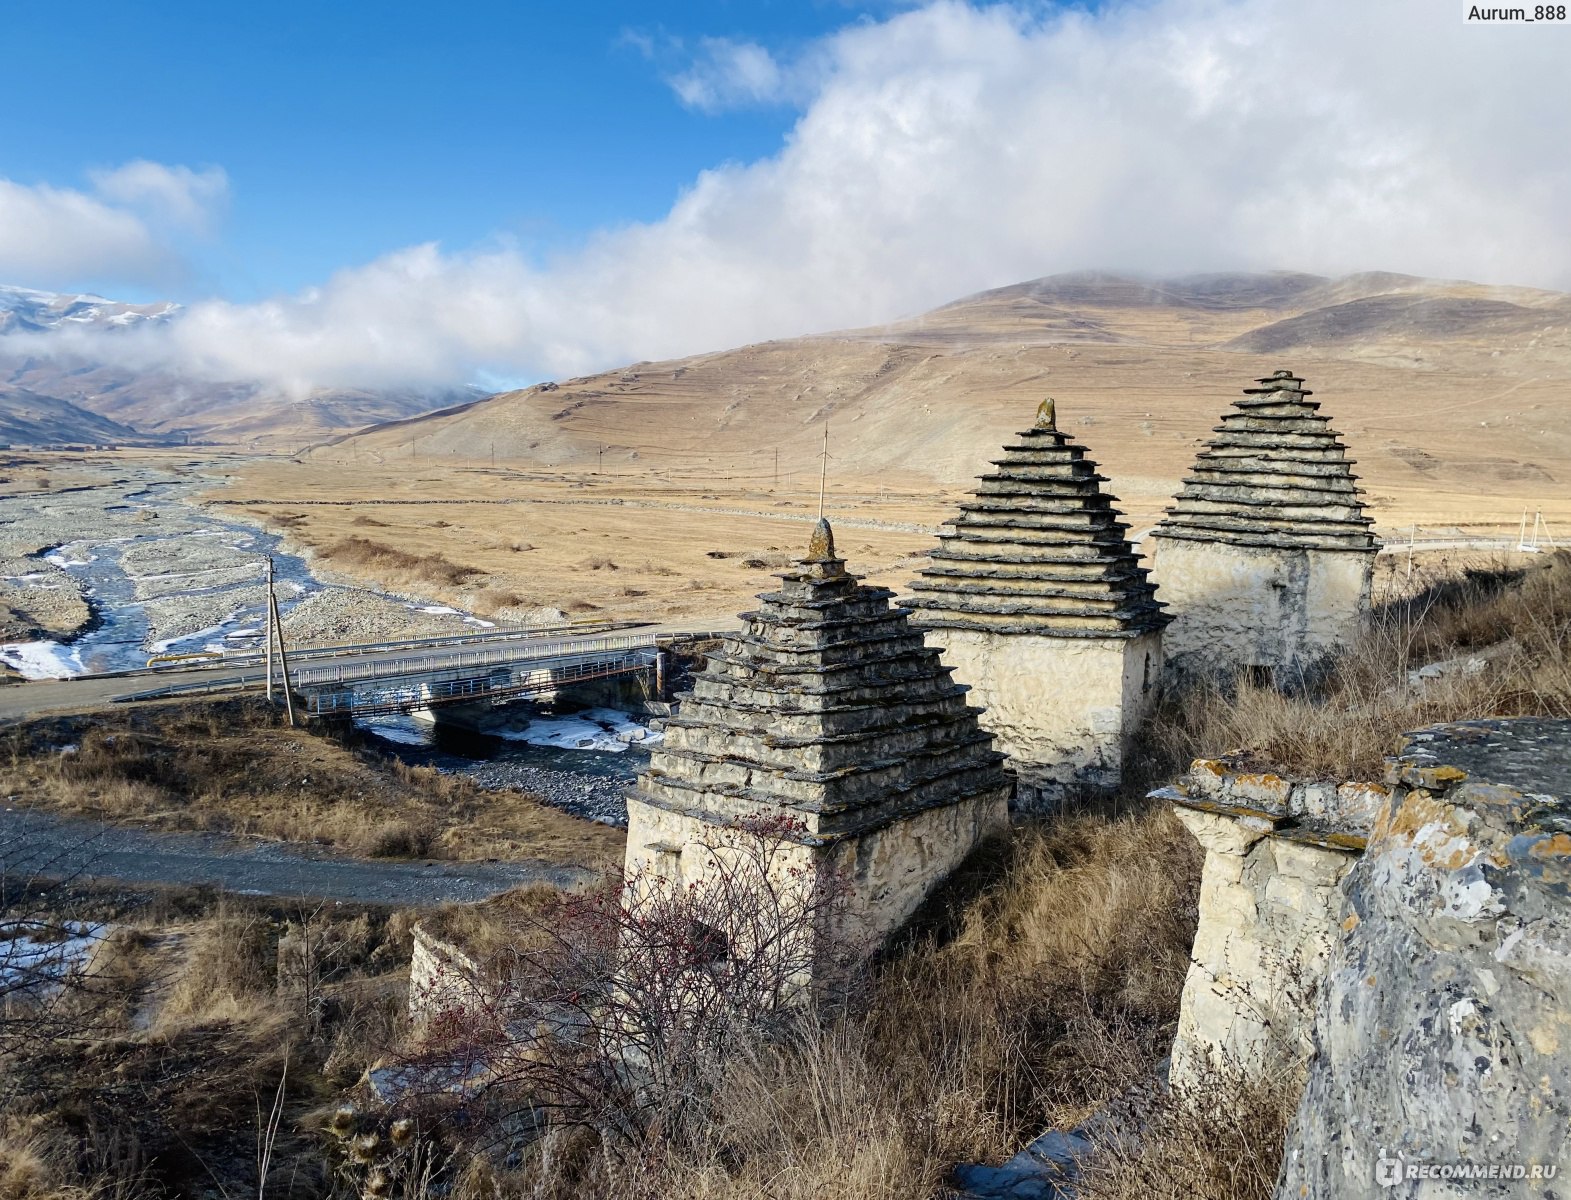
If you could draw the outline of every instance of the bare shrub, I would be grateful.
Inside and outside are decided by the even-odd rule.
[[[443,1087],[411,1099],[440,1105],[452,1102],[448,1080],[468,1079],[461,1104],[469,1122],[479,1110],[492,1114],[491,1122],[464,1135],[484,1141],[501,1122],[590,1129],[616,1159],[635,1159],[663,1145],[689,1145],[715,1118],[714,1102],[729,1062],[756,1040],[776,1040],[797,1021],[800,1006],[845,995],[857,952],[826,937],[839,920],[844,892],[836,880],[807,872],[795,859],[789,821],[757,821],[684,854],[705,856],[702,879],[687,883],[650,871],[524,911],[513,938],[488,956],[485,979],[443,982],[429,997],[445,1006],[428,1021],[420,1054],[404,1066],[408,1077],[440,1080]]]
[[[351,525],[358,527],[366,527],[387,528],[387,523],[376,519],[368,515],[360,514],[353,518]]]
[[[841,1007],[764,1007],[759,1019],[673,1032],[670,1046],[689,1050],[680,1067],[631,1069],[641,1055],[621,1052],[622,1004],[601,1008],[595,997],[615,993],[613,949],[626,939],[666,957],[658,992],[713,1014],[714,981],[692,991],[717,940],[690,925],[694,900],[671,893],[664,917],[636,930],[615,886],[597,894],[607,906],[569,935],[561,901],[535,896],[502,944],[464,939],[473,953],[492,962],[483,997],[434,1034],[418,1063],[474,1065],[479,1083],[462,1095],[461,1115],[473,1131],[513,1129],[505,1156],[454,1159],[492,1194],[741,1200],[761,1195],[838,1200],[941,1194],[950,1164],[1006,1157],[1045,1126],[1069,1126],[1152,1074],[1170,1047],[1194,924],[1199,855],[1166,809],[1115,818],[1086,814],[1021,831],[1013,848],[978,860]],[[660,973],[637,971],[625,1004],[647,1006]],[[699,919],[726,935],[726,909],[703,908]],[[641,950],[634,960],[661,961]]]

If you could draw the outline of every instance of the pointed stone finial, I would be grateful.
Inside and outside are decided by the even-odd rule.
[[[1278,369],[1268,376],[1257,378],[1258,387],[1243,389],[1246,395],[1266,395],[1277,392],[1296,392],[1306,396],[1314,394],[1302,386],[1305,380],[1287,369]]]
[[[835,560],[836,556],[833,534],[829,522],[820,516],[813,529],[808,547],[807,562],[825,562]]]
[[[1051,397],[1047,397],[1040,404],[1037,411],[1034,428],[1039,430],[1056,432],[1056,403]]]

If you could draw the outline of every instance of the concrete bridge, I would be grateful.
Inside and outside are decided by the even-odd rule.
[[[447,638],[306,649],[289,654],[292,691],[308,714],[362,716],[492,701],[552,691],[576,683],[619,676],[650,675],[657,691],[663,690],[666,653],[672,646],[710,636],[707,628],[651,626],[583,634],[504,631]],[[0,720],[23,718],[42,711],[94,707],[107,703],[262,690],[266,674],[260,655],[228,656],[193,665],[173,663],[141,670],[0,687]]]

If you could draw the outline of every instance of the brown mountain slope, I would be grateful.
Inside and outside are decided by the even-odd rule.
[[[798,483],[812,473],[826,421],[831,425],[832,473],[954,486],[980,471],[1005,435],[1026,423],[1042,395],[1056,396],[1065,426],[1084,440],[1137,510],[1155,511],[1224,407],[1255,376],[1284,364],[1304,375],[1355,449],[1368,487],[1416,507],[1549,501],[1571,481],[1571,296],[1372,274],[1329,280],[1307,275],[1212,275],[1158,283],[1082,273],[988,291],[889,327],[759,344],[506,393],[461,410],[374,430],[313,451],[318,461],[455,462],[654,471],[736,485],[774,483],[775,456]]]
[[[1213,276],[1154,282],[1079,274],[993,290],[887,327],[765,343],[539,386],[320,445],[301,460],[250,464],[222,493],[319,551],[327,569],[504,616],[538,604],[593,615],[708,620],[744,609],[767,575],[803,548],[816,511],[825,427],[831,432],[827,506],[852,565],[878,583],[902,588],[960,495],[1012,432],[1028,426],[1043,395],[1057,398],[1060,425],[1089,446],[1137,532],[1153,524],[1220,414],[1252,379],[1283,365],[1302,373],[1352,448],[1382,535],[1405,539],[1408,526],[1493,522],[1492,533],[1515,532],[1522,508],[1542,506],[1554,532],[1571,534],[1571,366],[1558,316],[1566,296],[1391,276]],[[406,555],[424,575],[377,576],[389,548]],[[1247,349],[1256,334],[1274,350]]]

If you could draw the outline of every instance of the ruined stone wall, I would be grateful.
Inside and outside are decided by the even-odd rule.
[[[1152,572],[1175,619],[1166,634],[1167,657],[1177,673],[1208,672],[1248,666],[1264,666],[1280,672],[1312,669],[1322,658],[1352,641],[1369,606],[1373,555],[1365,552],[1264,547],[1155,537]]]
[[[1386,793],[1384,785],[1297,780],[1259,771],[1237,761],[1197,759],[1177,786],[1154,794],[1175,801],[1177,815],[1205,849],[1197,930],[1169,1075],[1174,1082],[1190,1082],[1210,1068],[1253,1075],[1300,1069],[1308,1056],[1311,1006],[1341,919],[1339,883],[1353,865]]]
[[[482,1002],[485,993],[481,965],[456,945],[433,936],[417,923],[412,930],[413,947],[410,967],[408,1001],[410,1020],[418,1025],[446,1011],[462,1010]]]
[[[1018,803],[1022,808],[1049,807],[1073,787],[1103,792],[1117,787],[1128,743],[1155,700],[1163,666],[1163,642],[1160,630],[1125,638],[1084,638],[995,633],[959,628],[934,628],[926,633],[930,643],[940,646],[957,679],[971,687],[969,702],[982,706],[979,722],[1009,759],[1019,781]]]
[[[907,815],[889,824],[821,845],[792,845],[777,858],[781,886],[805,886],[828,872],[840,877],[847,889],[842,926],[832,934],[873,948],[910,918],[926,897],[987,838],[1008,833],[1008,816],[1003,794],[993,793]],[[710,847],[723,843],[724,833],[706,820],[650,805],[630,797],[626,868],[631,877],[647,870],[685,886],[703,879]]]
[[[1335,939],[1341,901],[1338,885],[1355,860],[1356,852],[1270,835],[1270,826],[1259,821],[1180,807],[1177,814],[1206,850],[1199,903],[1199,921],[1182,997],[1180,1020],[1171,1059],[1170,1078],[1175,1084],[1194,1083],[1210,1069],[1260,1077],[1283,1070],[1301,1070],[1309,1054],[1310,1003]]]

